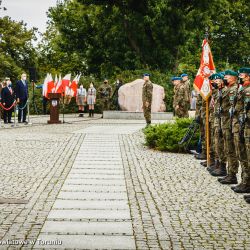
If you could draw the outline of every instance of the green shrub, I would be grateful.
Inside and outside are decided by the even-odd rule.
[[[192,119],[185,118],[179,119],[181,118],[177,118],[174,123],[167,122],[169,123],[160,124],[152,126],[150,126],[144,130],[144,132],[146,140],[146,144],[151,148],[152,148],[163,151],[176,152],[185,152],[185,145],[180,145],[178,144],[184,136],[187,131],[189,126],[192,122]],[[191,141],[190,146],[191,147],[195,147],[197,144],[199,138],[199,134],[198,130]]]

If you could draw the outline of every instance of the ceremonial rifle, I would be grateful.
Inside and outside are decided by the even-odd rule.
[[[221,119],[221,115],[223,111],[222,106],[222,88],[220,88],[219,91],[219,107],[217,111],[219,122],[219,136],[221,137],[223,136],[222,132]]]
[[[187,150],[191,141],[199,126],[199,122],[198,119],[194,119],[190,125],[189,126],[187,131],[184,136],[180,142],[177,143],[180,145],[181,145],[185,143],[187,143],[185,147],[185,150]]]

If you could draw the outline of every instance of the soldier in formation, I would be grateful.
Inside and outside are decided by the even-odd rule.
[[[190,97],[189,88],[187,88],[187,85],[183,82],[182,77],[173,77],[172,80],[174,85],[174,89],[173,106],[174,112],[177,117],[182,118],[189,117],[188,111],[190,103]]]
[[[151,108],[152,104],[153,90],[153,85],[149,77],[151,76],[147,73],[146,72],[143,76],[144,84],[143,83],[142,96],[142,106],[144,114],[145,119],[147,124],[146,127],[148,127],[151,123]]]
[[[102,85],[99,87],[98,92],[100,98],[100,102],[102,114],[102,118],[103,116],[103,111],[108,110],[110,110],[110,104],[112,91],[112,87],[109,84],[107,79],[105,79]]]
[[[250,115],[249,111],[250,107],[250,68],[242,68],[237,72],[228,69],[224,72],[211,75],[210,79],[213,90],[210,102],[210,114],[209,118],[210,126],[210,145],[212,146],[210,152],[211,164],[208,166],[206,162],[202,163],[207,169],[211,175],[220,177],[217,179],[223,185],[238,184],[230,188],[237,193],[250,193]],[[237,177],[237,175],[240,167],[241,169],[241,183]],[[250,195],[245,195],[244,197],[247,203],[250,203]],[[200,120],[204,120],[205,114],[198,113],[202,115]],[[204,127],[204,123],[199,123]]]

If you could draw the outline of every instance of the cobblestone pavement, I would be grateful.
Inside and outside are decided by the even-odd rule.
[[[138,249],[206,249],[250,249],[250,206],[244,202],[242,195],[236,194],[231,190],[229,186],[223,186],[213,177],[190,155],[157,152],[149,149],[143,146],[144,140],[141,132],[136,134],[120,137],[124,163],[134,231]]]
[[[142,132],[136,132],[132,134],[119,134],[118,138],[124,170],[134,235],[137,249],[198,249],[250,249],[250,207],[243,201],[242,196],[231,191],[230,187],[220,185],[215,178],[210,176],[204,168],[190,155],[164,153],[151,150],[144,146],[144,140]],[[11,240],[36,240],[53,205],[61,189],[68,174],[71,170],[78,152],[85,139],[85,133],[72,133],[87,128],[101,126],[107,131],[122,124],[134,132],[131,127],[140,126],[144,121],[120,121],[95,119],[91,120],[86,119],[82,120],[73,116],[66,116],[66,121],[73,124],[41,126],[40,123],[46,124],[47,117],[33,118],[34,125],[8,129],[0,129],[0,167],[1,171],[0,180],[0,198],[10,198],[17,199],[28,204],[0,204],[0,242]],[[20,245],[14,246],[0,245],[0,249],[21,249]],[[23,245],[22,249],[32,249],[32,244]]]

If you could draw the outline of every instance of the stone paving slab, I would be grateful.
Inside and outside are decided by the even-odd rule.
[[[120,174],[124,172],[124,170],[122,169],[113,169],[115,168],[111,169],[110,168],[106,169],[108,168],[102,169],[92,169],[94,168],[88,169],[90,168],[80,169],[75,168],[73,169],[72,169],[70,173],[71,175],[76,174],[89,174],[87,173],[91,174],[95,173],[100,174]]]
[[[117,220],[121,219],[123,220],[127,219],[130,220],[130,215],[129,210],[90,210],[92,209],[84,210],[75,210],[71,209],[65,210],[58,210],[52,209],[49,214],[47,218],[50,220],[59,219],[64,219],[68,220],[73,219],[108,219]]]
[[[127,193],[116,193],[108,192],[104,193],[90,192],[77,192],[71,191],[69,192],[61,191],[58,196],[59,199],[70,199],[75,200],[73,199],[84,200],[126,200],[127,202]]]
[[[59,235],[56,234],[52,235],[40,235],[39,238],[41,240],[41,244],[40,245],[38,241],[34,248],[35,249],[42,249],[40,248],[46,249],[50,249],[54,248],[59,249],[117,249],[126,250],[131,249],[135,250],[136,249],[133,236],[102,236],[96,235],[92,236],[78,235]],[[62,243],[60,246],[59,244],[55,245],[42,245],[42,243],[46,241],[49,242],[55,241],[56,239]]]
[[[106,161],[98,160],[88,160],[84,161],[80,160],[79,160],[75,161],[74,167],[76,165],[78,166],[76,167],[81,166],[96,166],[94,165],[101,166],[106,165],[110,166],[114,166],[119,165],[117,166],[122,166],[122,161],[118,160],[115,161],[111,160],[104,160]]]
[[[124,235],[133,236],[133,231],[131,222],[72,222],[74,221],[69,222],[59,221],[61,222],[55,221],[46,221],[41,232],[42,233],[62,233],[66,234],[70,232],[71,236],[73,234],[77,235],[78,234],[94,234],[98,235],[103,234],[109,235],[114,234],[119,235]]]
[[[117,186],[109,185],[70,185],[64,184],[61,190],[62,191],[75,191],[84,192],[82,191],[90,192],[88,191],[95,192],[127,192],[126,187],[127,186],[121,185]]]
[[[109,179],[113,180],[115,179],[120,180],[124,180],[124,176],[121,176],[122,173],[116,174],[117,175],[113,174],[101,174],[97,173],[97,174],[92,173],[82,174],[74,174],[70,173],[68,176],[69,181],[71,179],[106,179],[110,180]]]
[[[53,208],[56,209],[83,209],[88,210],[86,209],[95,210],[111,210],[109,209],[116,210],[128,210],[128,202],[125,200],[106,200],[101,202],[99,201],[93,201],[87,200],[89,201],[75,200],[63,200],[57,199],[54,204]]]
[[[66,179],[65,184],[71,184],[84,185],[88,184],[95,185],[112,185],[125,186],[125,180],[109,179],[84,179],[84,182],[83,179]]]
[[[135,132],[145,127],[144,123],[143,125],[135,124],[137,125],[131,126],[124,125],[114,126],[103,126],[102,129],[102,133],[107,135],[108,134],[114,135],[119,134],[130,134]],[[96,134],[100,133],[100,126],[92,126],[92,127],[81,130],[74,132],[75,133],[81,133],[92,134]]]

